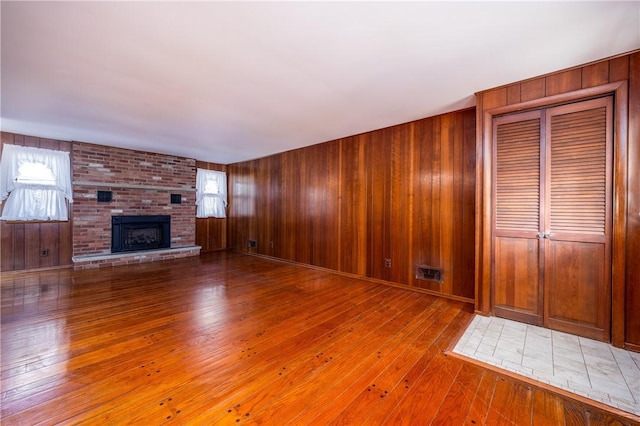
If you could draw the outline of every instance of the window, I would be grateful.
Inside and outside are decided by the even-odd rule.
[[[197,169],[196,182],[196,198],[197,212],[196,217],[201,218],[211,217],[222,218],[226,218],[225,208],[227,204],[227,181],[225,172],[214,171],[202,169]]]
[[[6,200],[0,219],[5,220],[58,220],[65,221],[69,219],[65,199],[72,203],[72,189],[70,173],[70,161],[68,152],[5,144],[0,161],[0,196],[2,200]]]

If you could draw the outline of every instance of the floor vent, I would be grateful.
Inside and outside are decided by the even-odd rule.
[[[440,268],[436,268],[428,266],[424,266],[420,265],[422,266],[417,266],[416,271],[416,279],[420,279],[434,281],[441,283],[443,282],[443,270]]]

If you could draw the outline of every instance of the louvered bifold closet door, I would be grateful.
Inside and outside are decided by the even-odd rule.
[[[494,263],[492,292],[494,312],[498,316],[535,324],[542,324],[542,300],[540,296],[541,286],[539,262],[540,258],[538,233],[541,228],[541,152],[540,137],[543,125],[541,111],[535,111],[495,118],[493,124],[494,157],[493,180],[493,196],[495,203],[493,222]]]
[[[609,340],[610,308],[611,238],[612,154],[612,99],[608,97],[547,109],[546,114],[546,174],[547,188],[544,241],[544,298],[545,326],[601,340]]]

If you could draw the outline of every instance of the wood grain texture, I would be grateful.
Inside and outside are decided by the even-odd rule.
[[[541,300],[540,287],[541,279],[539,271],[539,244],[536,238],[518,238],[496,237],[495,241],[494,302],[495,314],[503,317],[538,325],[542,324]]]
[[[594,64],[588,65],[581,69],[582,75],[582,88],[594,87],[608,83],[610,80],[609,76],[610,74],[610,61],[604,61],[602,62],[598,62]]]
[[[482,101],[482,105],[484,109],[490,109],[504,106],[508,104],[507,99],[507,94],[508,92],[506,87],[503,87],[483,92]]]
[[[385,266],[384,259],[390,257],[390,208],[391,188],[391,132],[389,128],[366,135],[366,152],[370,169],[367,174],[367,231],[368,235],[367,242],[367,277],[389,280],[389,270]]]
[[[507,104],[513,104],[521,102],[521,94],[522,88],[520,84],[513,84],[515,85],[508,86],[507,89]]]
[[[580,68],[577,68],[553,74],[546,77],[546,96],[552,96],[558,94],[579,90],[582,86],[582,73]]]
[[[471,318],[471,306],[465,303],[300,266],[237,253],[213,252],[192,258],[90,271],[58,270],[1,277],[2,405],[0,419],[3,425],[34,424],[239,424],[502,424],[571,424],[574,419],[598,420],[598,424],[632,424],[631,420],[443,353]]]
[[[454,269],[460,278],[452,280],[452,293],[463,295],[470,298],[476,298],[475,287],[475,279],[473,285],[466,281],[474,278],[475,260],[475,240],[476,218],[480,213],[476,211],[475,189],[473,185],[475,184],[476,166],[475,160],[476,156],[475,146],[469,143],[464,143],[461,154],[463,171],[459,179],[462,198],[462,202],[459,206],[462,216],[462,226],[456,226],[457,234],[456,238],[460,243],[454,251]],[[476,133],[476,120],[474,116],[466,115],[463,117],[464,141],[474,140]],[[474,212],[473,216],[468,212]]]
[[[72,265],[72,235],[71,226],[73,218],[73,204],[68,204],[68,212],[70,220],[65,222],[14,222],[0,221],[0,232],[2,236],[2,244],[0,258],[0,271],[4,272],[64,266]],[[11,144],[71,152],[71,143],[63,141],[20,135],[2,131],[0,151],[4,144]],[[46,256],[42,256],[42,250],[48,250]],[[0,207],[4,207],[4,203]]]
[[[512,111],[506,110],[507,93],[517,93],[516,85],[520,85],[520,102],[535,102],[535,108],[560,102],[557,97],[563,96],[562,102],[572,102],[580,98],[573,95],[581,89],[592,90],[600,87],[597,83],[610,84],[627,81],[628,85],[628,97],[626,86],[616,90],[615,121],[614,189],[613,264],[612,336],[614,344],[636,349],[640,346],[640,321],[635,313],[640,309],[640,276],[636,259],[640,258],[640,209],[639,205],[640,181],[638,170],[640,159],[637,141],[640,139],[640,52],[636,51],[628,54],[543,76],[477,93],[477,176],[486,176],[486,168],[491,166],[487,142],[491,137],[491,133],[486,131],[487,116],[490,124],[491,109],[501,108],[500,114],[524,109],[518,103],[512,104]],[[480,223],[476,227],[476,270],[478,299],[476,309],[481,312],[489,313],[491,277],[489,273],[491,266],[490,228],[486,225],[487,204],[492,202],[487,190],[491,183],[478,178],[476,192],[479,196],[476,204],[484,209],[485,219],[478,218]],[[546,96],[557,96],[545,104]],[[594,96],[592,91],[588,96]]]
[[[630,67],[630,61],[633,56],[637,56],[637,53],[633,55],[624,55],[610,60],[609,63],[610,82],[620,81],[629,79]],[[634,81],[638,77],[633,76],[635,77],[630,80]]]
[[[640,345],[640,300],[640,157],[640,52],[630,56],[629,109],[629,125],[628,174],[629,178],[628,187],[627,236],[627,255],[625,296],[619,304],[615,298],[613,309],[625,310],[625,343],[633,345],[634,350],[639,350]]]
[[[470,299],[474,298],[473,266],[475,214],[475,114],[472,109],[408,123],[229,166],[232,199],[229,232],[230,248],[276,257]],[[415,277],[418,264],[444,269],[444,282],[427,281]],[[247,240],[256,240],[256,248],[250,248]],[[391,259],[391,267],[385,266],[385,259]]]
[[[520,84],[521,90],[521,102],[523,102],[541,98],[545,96],[546,88],[546,81],[543,77],[527,81]]]
[[[609,341],[610,308],[610,296],[608,292],[609,288],[606,281],[609,276],[606,270],[606,265],[605,245],[601,244],[567,241],[544,241],[547,246],[545,261],[545,323],[551,328],[587,337],[593,339]]]
[[[16,252],[18,249],[15,245],[16,226],[8,226],[3,220],[0,224],[0,237],[1,241],[0,248],[0,263],[2,271],[11,271],[15,270],[17,257]]]
[[[338,270],[350,272],[365,277],[367,273],[367,188],[367,161],[365,155],[365,145],[362,138],[350,137],[340,140],[340,176],[339,180],[343,184],[338,186],[339,211],[338,216],[338,232],[344,244],[337,244],[338,262]]]

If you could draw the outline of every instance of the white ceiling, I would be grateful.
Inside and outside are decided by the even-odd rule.
[[[1,2],[1,127],[5,131],[66,140],[74,140],[184,156],[224,164],[246,160],[430,116],[474,105],[474,92],[619,54],[640,48],[640,2],[220,2]]]

